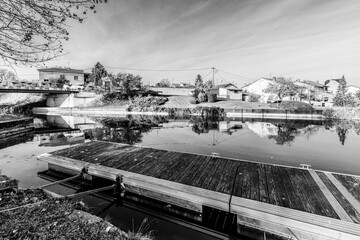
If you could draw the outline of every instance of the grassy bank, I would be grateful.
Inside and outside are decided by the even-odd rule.
[[[37,189],[31,190],[20,190],[16,192],[7,192],[0,193],[0,236],[4,239],[79,239],[87,240],[91,239],[102,240],[114,239],[127,240],[149,240],[153,239],[151,233],[145,234],[138,232],[131,232],[125,233],[114,226],[107,221],[83,211],[85,205],[78,203],[65,200],[58,200],[50,198],[41,190]]]

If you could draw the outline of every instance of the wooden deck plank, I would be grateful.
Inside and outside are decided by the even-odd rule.
[[[318,186],[325,196],[337,214],[340,218],[342,220],[350,222],[353,222],[349,215],[346,212],[339,203],[317,174],[315,171],[311,170],[309,170],[309,172]]]
[[[269,165],[264,165],[265,172],[266,176],[266,180],[268,188],[268,195],[269,199],[268,203],[276,205],[280,205],[280,198],[277,193],[276,187],[274,179],[274,175],[273,175],[271,166]]]
[[[139,148],[127,148],[126,150],[122,149],[112,149],[107,151],[103,153],[102,157],[106,157],[108,159],[101,163],[102,165],[114,168],[116,169],[123,164],[127,163],[129,161],[133,161],[134,157],[139,153],[143,151],[143,149]]]
[[[215,176],[216,176],[218,169],[221,168],[221,169],[223,168],[225,163],[222,161],[217,157],[213,157],[215,163],[214,167],[209,170],[207,175],[203,182],[202,183],[200,187],[204,189],[209,189],[211,183],[214,177]]]
[[[116,165],[116,167],[114,168],[121,169],[127,171],[128,171],[128,169],[133,167],[133,166],[149,160],[148,156],[153,152],[153,149],[149,148],[142,148],[141,150],[135,153],[133,157],[126,158],[121,156],[118,158],[124,158],[124,159],[121,164]]]
[[[304,211],[315,214],[322,215],[320,209],[316,208],[322,207],[315,196],[314,195],[311,188],[308,186],[308,182],[304,179],[304,175],[298,172],[305,170],[294,169],[292,168],[288,168],[287,170],[289,174],[292,185],[295,191],[295,193],[302,203],[303,205]]]
[[[143,174],[149,176],[153,176],[158,172],[160,167],[164,165],[167,161],[173,157],[177,156],[178,155],[174,155],[173,152],[169,152],[165,151],[161,154],[157,155],[157,158],[145,163],[146,164],[140,164],[141,168],[137,169],[137,171],[133,171],[139,174]]]
[[[237,171],[238,161],[233,160],[229,160],[229,162],[226,166],[222,175],[215,189],[215,191],[224,193],[229,194],[231,194],[232,188]]]
[[[178,170],[176,166],[181,166],[184,159],[186,160],[189,156],[188,154],[184,153],[172,153],[172,155],[161,161],[154,169],[149,172],[149,176],[153,176],[154,177],[163,179],[168,180],[167,178],[170,177],[172,172],[176,172]]]
[[[165,151],[164,150],[152,149],[151,150],[146,156],[141,159],[137,159],[136,164],[135,162],[130,166],[123,166],[123,170],[131,172],[137,172],[144,167],[141,166],[148,164],[151,160],[152,161],[156,162],[159,156],[163,155]]]
[[[193,170],[188,171],[188,174],[183,176],[185,177],[184,178],[180,180],[180,182],[187,185],[191,185],[195,183],[196,181],[196,180],[200,179],[206,168],[209,164],[212,158],[210,157],[212,156],[205,156],[201,155],[199,156],[201,160],[200,160],[198,165],[196,165],[191,169]]]
[[[243,162],[239,162],[238,169],[237,177],[236,177],[233,195],[245,198],[250,198],[251,189],[250,188],[250,183],[251,179],[249,171],[249,163]]]
[[[263,164],[258,164],[258,168],[259,180],[259,201],[263,202],[270,203],[269,193],[267,179],[265,167]]]
[[[288,198],[286,190],[284,188],[284,184],[282,180],[282,176],[278,173],[277,169],[278,168],[274,166],[270,166],[269,170],[272,174],[275,187],[275,193],[277,196],[278,201],[279,199],[279,206],[286,207],[290,208],[289,198]]]
[[[192,160],[183,170],[182,172],[178,171],[175,171],[173,174],[173,178],[178,180],[177,181],[177,182],[185,184],[186,180],[192,177],[198,173],[200,171],[202,171],[202,168],[200,167],[204,161],[205,161],[206,157],[201,155],[196,155]],[[193,182],[190,182],[190,186],[191,184]]]
[[[219,163],[216,158],[210,157],[210,159],[208,163],[199,177],[193,182],[192,186],[199,187],[201,187],[205,180],[213,169],[217,167]]]
[[[360,223],[360,215],[359,213],[351,204],[331,181],[326,175],[325,173],[321,172],[316,172],[317,174],[320,178],[327,188],[335,198],[348,215],[352,220],[352,221],[356,223]]]
[[[191,165],[192,166],[196,164],[196,155],[190,154],[184,154],[172,167],[168,173],[167,171],[166,178],[170,181],[181,182],[180,179],[184,176],[188,174],[189,169],[191,169]]]
[[[221,176],[223,176],[227,165],[229,164],[230,160],[226,159],[223,159],[221,158],[219,159],[220,163],[211,180],[207,186],[204,186],[205,189],[210,189],[208,190],[216,191],[216,188],[219,183],[221,179]]]
[[[300,192],[297,192],[292,182],[292,176],[287,170],[287,168],[283,167],[278,167],[277,169],[280,173],[281,171],[282,180],[284,185],[283,185],[286,191],[289,201],[290,206],[292,209],[296,209],[302,211],[306,211],[305,207],[304,207],[303,203],[300,198],[299,193]]]
[[[250,163],[252,164],[249,164],[250,171],[252,174],[251,173],[250,188],[250,199],[260,201],[260,185],[259,187],[260,182],[258,168],[258,164],[254,163]]]

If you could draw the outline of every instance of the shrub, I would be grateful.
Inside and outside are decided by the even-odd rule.
[[[209,93],[208,95],[207,93],[208,102],[212,103],[217,101],[217,94],[213,93]]]
[[[325,108],[323,111],[323,115],[327,118],[333,118],[334,116],[334,109],[330,108]]]
[[[197,104],[198,103],[195,98],[191,98],[190,101],[191,104]]]
[[[309,104],[304,102],[294,101],[283,101],[279,104],[278,108],[281,109],[294,110],[311,111],[315,109]],[[277,103],[274,103],[270,105],[273,106],[277,107]]]
[[[206,93],[202,92],[201,91],[198,95],[198,100],[201,104],[203,102],[207,102],[207,97]]]

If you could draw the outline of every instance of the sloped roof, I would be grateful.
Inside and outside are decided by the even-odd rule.
[[[231,83],[226,83],[228,84],[221,84],[214,87],[214,89],[225,88],[237,88],[237,86]]]
[[[309,80],[299,80],[301,81],[297,81],[295,82],[303,83],[314,86],[320,87],[324,87],[324,84],[321,84],[321,83]]]
[[[254,81],[243,86],[242,88],[244,88],[250,85],[254,84],[254,83],[259,81],[262,80],[275,81],[273,79],[269,78],[262,78],[258,79]]]
[[[339,79],[329,79],[324,82],[324,85],[328,85],[331,81],[337,81],[335,82],[339,83],[345,79],[341,78]]]
[[[82,70],[73,69],[69,68],[60,68],[52,67],[54,68],[50,68],[36,69],[40,72],[54,72],[67,73],[71,73],[82,74],[85,72]]]

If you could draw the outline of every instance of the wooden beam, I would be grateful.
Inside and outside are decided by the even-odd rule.
[[[324,172],[325,174],[329,179],[341,193],[349,202],[358,212],[359,214],[360,212],[360,203],[344,186],[331,174],[333,173],[328,172]]]
[[[288,228],[292,231],[296,232],[296,236],[301,232],[308,235],[320,236],[323,237],[318,239],[354,239],[360,240],[360,229],[359,224],[354,223],[322,216],[287,208],[247,199],[236,197],[233,196],[231,204],[231,213],[259,221],[264,221],[270,224],[274,224],[279,225],[279,228],[284,227]],[[272,228],[267,230],[272,231]]]
[[[332,194],[330,191],[322,181],[319,176],[318,176],[314,170],[308,170],[310,174],[325,196],[337,214],[340,218],[342,220],[350,222],[354,222],[353,221],[351,218],[342,207],[340,204]]]

